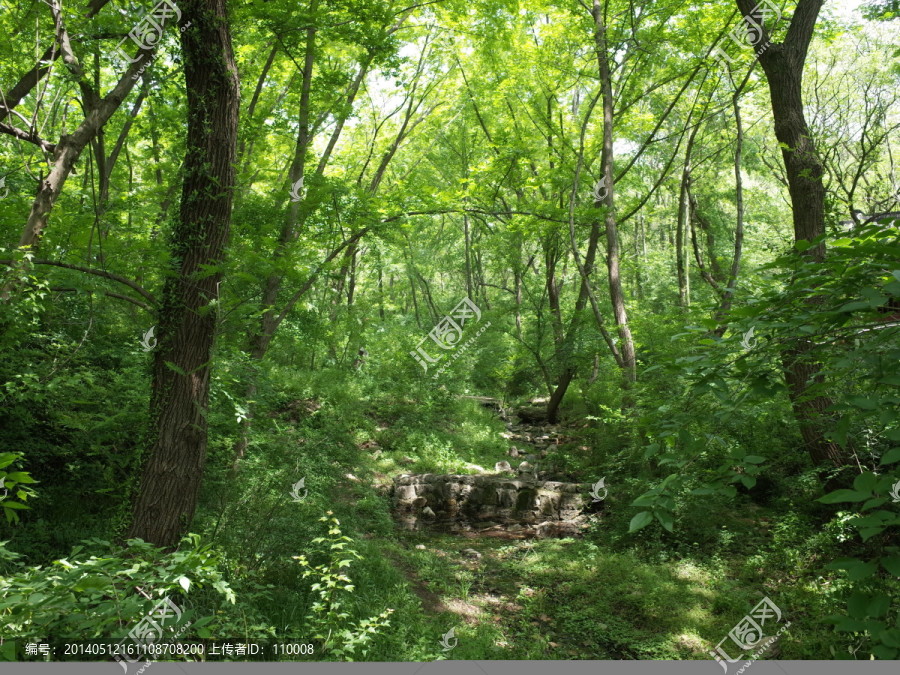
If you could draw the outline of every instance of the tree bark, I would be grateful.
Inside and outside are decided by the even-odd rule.
[[[676,244],[676,265],[679,290],[679,306],[684,307],[690,307],[690,285],[688,248],[686,244],[688,209],[688,189],[691,173],[691,159],[695,138],[700,125],[698,123],[691,132],[689,136],[686,148],[684,165],[681,178],[677,219]]]
[[[803,70],[808,49],[823,0],[799,0],[783,43],[769,45],[759,57],[769,86],[776,136],[781,146],[791,200],[795,242],[810,241],[824,234],[825,192],[823,181],[823,166],[812,139],[804,114],[802,90]],[[818,465],[843,466],[847,460],[841,447],[826,439],[823,430],[823,411],[831,405],[829,398],[821,394],[808,394],[809,387],[821,381],[820,368],[814,355],[815,345],[809,340],[798,340],[796,346],[782,352],[782,361],[791,401],[805,445],[813,461]],[[819,243],[800,254],[814,261],[824,261],[825,243]],[[745,16],[754,16],[755,0],[737,0],[737,5]],[[770,39],[764,28],[759,41],[765,43]],[[761,19],[757,14],[756,23],[761,24]]]
[[[225,0],[181,0],[182,11],[191,25],[181,36],[188,113],[186,151],[180,215],[172,236],[172,264],[174,272],[165,283],[159,322],[159,345],[154,357],[151,402],[152,440],[149,458],[144,469],[129,536],[138,537],[159,546],[174,547],[193,519],[204,470],[207,441],[207,418],[212,350],[214,343],[221,272],[216,270],[223,262],[229,233],[234,184],[239,101],[238,76],[233,54]]]
[[[607,249],[607,264],[610,298],[621,344],[619,348],[625,377],[626,386],[636,380],[636,361],[634,344],[628,320],[624,293],[621,280],[619,242],[615,209],[613,171],[613,95],[607,48],[606,28],[603,16],[603,7],[600,0],[593,0],[593,12],[595,24],[595,39],[599,74],[602,88],[603,128],[603,147],[601,160],[607,193],[603,202],[606,207],[605,226]]]

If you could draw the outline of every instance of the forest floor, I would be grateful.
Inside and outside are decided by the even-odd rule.
[[[421,604],[424,619],[446,635],[444,655],[449,659],[707,659],[708,637],[720,634],[719,618],[714,615],[716,599],[724,590],[720,573],[692,562],[642,561],[629,552],[602,551],[597,545],[581,538],[522,539],[520,534],[497,532],[488,537],[475,532],[451,533],[398,530],[397,537],[378,541],[375,545],[402,575]],[[553,470],[553,448],[567,439],[567,429],[555,425],[517,424],[506,421],[506,430],[499,433],[514,450],[496,461],[509,460],[514,468],[522,459]],[[478,470],[473,466],[472,471],[493,473],[493,467]],[[383,475],[384,487],[394,476]]]

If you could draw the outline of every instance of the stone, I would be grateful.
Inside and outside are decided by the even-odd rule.
[[[508,461],[500,461],[495,464],[495,472],[512,472],[512,468]]]
[[[460,552],[468,557],[479,559],[482,557],[482,554],[474,549],[468,548],[469,549],[464,549]]]
[[[527,461],[524,461],[519,464],[517,470],[519,474],[528,473],[532,473],[534,470],[534,466]]]
[[[513,446],[511,447],[510,447],[508,451],[508,455],[512,457],[518,457],[520,453],[520,452],[517,447]]]
[[[420,550],[425,550],[426,548],[427,547],[423,544],[419,544],[415,546],[415,549]]]
[[[478,531],[481,536],[500,536],[510,538],[524,538],[538,536],[577,536],[590,521],[591,513],[590,485],[547,480],[535,481],[532,465],[525,462],[525,473],[514,476],[509,474],[419,475],[403,475],[395,478],[390,492],[392,512],[400,527],[407,530],[438,529],[456,533]]]

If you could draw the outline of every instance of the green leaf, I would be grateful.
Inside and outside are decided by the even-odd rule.
[[[898,653],[898,649],[891,648],[885,645],[881,644],[872,647],[872,654],[879,659],[889,661],[895,659]]]
[[[860,301],[854,301],[845,304],[836,310],[837,312],[842,313],[851,313],[857,311],[868,309],[870,308],[869,303]]]
[[[864,410],[875,410],[879,408],[880,402],[864,396],[850,396],[847,400],[851,405]]]
[[[648,511],[637,513],[631,520],[629,526],[629,532],[635,532],[647,526],[653,519],[652,513]]]
[[[854,490],[844,489],[840,489],[827,494],[815,501],[827,504],[831,504],[843,502],[862,502],[869,498],[871,494],[861,493]]]
[[[873,599],[872,595],[860,592],[853,592],[849,598],[847,604],[848,615],[856,619],[865,619],[868,615],[868,607]]]
[[[856,477],[853,484],[855,490],[866,493],[870,495],[874,489],[879,478],[874,473],[868,472],[864,472]]]
[[[883,568],[895,576],[900,577],[900,555],[893,555],[891,556],[883,557],[880,561]]]
[[[16,640],[5,640],[3,644],[0,647],[0,661],[16,661]]]
[[[858,581],[872,576],[877,571],[877,565],[873,563],[860,562],[858,564],[848,569],[848,579],[852,581]]]
[[[873,308],[877,308],[885,304],[888,300],[888,298],[875,288],[867,287],[860,291],[862,295],[868,299],[869,305]]]
[[[185,576],[181,576],[178,580],[178,582],[183,589],[188,593],[191,583],[190,579]]]
[[[891,602],[890,598],[886,595],[878,595],[871,600],[866,610],[867,615],[876,618],[883,617],[887,612],[890,606]]]
[[[171,370],[179,375],[187,377],[186,376],[189,374],[174,363],[170,361],[164,361],[164,364]]]
[[[839,632],[863,632],[868,628],[868,624],[864,621],[847,617],[829,617],[828,621],[835,623],[835,630]]]
[[[743,458],[743,462],[754,464],[759,464],[765,462],[767,458],[760,456],[752,455],[748,455]]]
[[[900,648],[900,629],[895,628],[882,631],[878,636],[879,640],[887,646],[893,648]]]
[[[858,531],[863,542],[867,541],[871,538],[880,534],[884,531],[885,527],[875,527],[871,528],[867,528],[861,529]]]
[[[882,466],[894,463],[900,461],[900,447],[895,447],[897,448],[892,448],[885,452],[880,461],[880,465]]]
[[[667,511],[655,511],[654,514],[656,518],[665,529],[670,532],[673,532],[673,528],[674,522],[672,514]]]
[[[32,478],[28,473],[24,472],[14,472],[10,473],[6,476],[6,480],[11,480],[19,483],[26,484],[35,483],[39,482]]]

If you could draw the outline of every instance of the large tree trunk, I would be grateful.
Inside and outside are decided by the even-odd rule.
[[[153,438],[150,455],[143,474],[129,535],[163,546],[174,546],[192,520],[204,471],[207,437],[207,413],[211,365],[221,273],[207,271],[222,265],[228,240],[234,184],[239,98],[238,76],[233,54],[225,0],[182,0],[181,7],[192,27],[181,35],[188,109],[187,142],[180,217],[173,231],[172,250],[174,272],[165,283],[159,322],[159,346],[154,359],[151,404]]]
[[[823,165],[817,153],[804,115],[802,93],[802,75],[806,56],[823,0],[799,0],[784,43],[768,46],[759,57],[769,85],[776,135],[781,146],[791,199],[795,241],[810,241],[824,234],[824,204]],[[804,442],[813,461],[820,465],[842,466],[846,461],[840,446],[826,440],[823,429],[823,412],[832,402],[824,395],[809,395],[807,389],[820,380],[813,342],[799,339],[795,346],[781,355],[791,400]],[[803,255],[820,262],[825,257],[825,245],[821,243],[806,250]],[[753,15],[756,0],[736,0],[744,16]],[[759,42],[765,43],[770,38],[764,30]],[[762,23],[758,15],[755,22]]]

